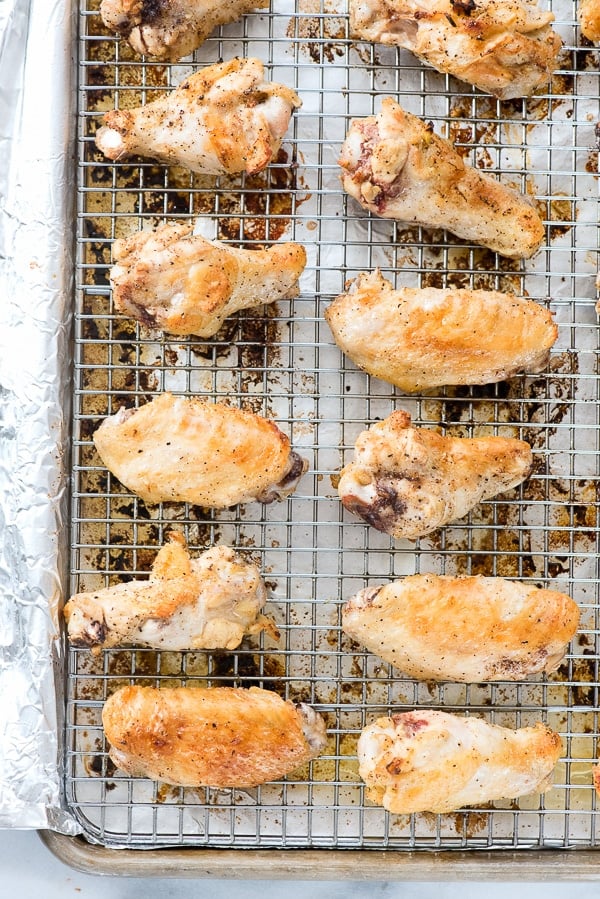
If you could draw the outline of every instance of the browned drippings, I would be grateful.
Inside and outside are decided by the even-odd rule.
[[[343,17],[335,14],[339,12],[339,5],[329,0],[299,0],[299,16],[290,20],[286,33],[288,37],[293,39],[297,38],[301,39],[300,50],[311,58],[313,62],[318,63],[325,61],[332,63],[338,57],[343,57],[345,50],[345,46],[343,42],[346,36],[347,20]]]

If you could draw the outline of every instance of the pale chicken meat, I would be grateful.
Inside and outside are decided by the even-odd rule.
[[[399,410],[360,434],[356,442],[354,460],[342,469],[338,484],[339,496],[346,509],[364,519],[368,524],[396,538],[414,539],[425,535],[465,515],[478,503],[516,486],[526,479],[531,472],[533,461],[531,447],[525,441],[499,436],[469,438],[443,436],[430,429],[413,427],[409,413]]]
[[[422,680],[445,680],[461,682],[514,681],[534,675],[551,673],[558,668],[578,627],[579,613],[577,604],[566,594],[496,577],[456,577],[425,574],[406,577],[383,586],[366,588],[350,599],[342,609],[342,627],[345,633],[408,676]]]
[[[127,40],[137,53],[167,61],[176,61],[190,54],[204,42],[215,28],[235,21],[252,10],[268,8],[269,0],[102,0],[100,7],[101,16],[106,26]]]
[[[255,687],[248,689],[224,687],[206,688],[184,687],[161,689],[151,687],[129,686],[118,690],[105,702],[102,717],[106,738],[110,745],[110,756],[117,767],[127,774],[187,787],[248,788],[283,777],[320,754],[326,743],[326,723],[320,714],[303,703],[295,705],[282,699],[275,693]]]
[[[578,7],[578,17],[581,30],[584,36],[589,40],[595,42],[600,42],[600,0],[580,0]]]
[[[127,488],[149,503],[166,502],[187,502],[206,507],[221,509],[255,500],[267,502],[283,498],[293,492],[306,467],[306,462],[291,449],[289,439],[273,422],[255,414],[219,403],[210,403],[198,399],[178,397],[165,392],[138,409],[123,409],[104,420],[93,436],[95,446],[104,464]]]
[[[555,15],[542,9],[532,0],[410,0],[350,0],[350,28],[353,37],[408,49],[420,59],[440,72],[449,74],[503,100],[528,96],[548,83],[558,64],[558,56],[562,42],[551,26]]]
[[[378,271],[369,274],[361,273],[346,292],[335,299],[325,312],[325,317],[340,348],[362,369],[409,392],[425,390],[444,385],[485,384],[507,379],[522,371],[533,373],[545,369],[559,332],[550,312],[533,301],[495,291],[462,289],[402,288],[396,290]]]
[[[248,250],[232,247],[218,241],[211,241],[192,233],[193,226],[182,224],[165,224],[152,231],[140,231],[125,239],[116,241],[113,248],[114,264],[109,274],[116,310],[149,326],[160,328],[171,334],[211,337],[217,332],[226,318],[238,311],[298,295],[298,281],[306,262],[306,251],[297,243],[283,242],[264,249]]]
[[[164,97],[141,107],[110,111],[104,117],[104,124],[96,134],[96,145],[110,160],[119,161],[133,155],[150,157],[166,164],[183,166],[195,172],[215,175],[241,173],[255,174],[265,168],[277,155],[294,109],[301,105],[298,95],[285,85],[264,81],[264,65],[257,59],[237,59],[212,65],[192,75]]]
[[[531,202],[526,196],[467,164],[451,143],[435,134],[432,125],[405,111],[392,98],[384,98],[379,115],[353,120],[341,150],[339,163],[343,170],[342,181],[345,191],[365,209],[378,216],[430,228],[444,228],[461,238],[484,246],[502,255],[513,258],[529,258],[540,248],[545,233],[543,223]]]
[[[367,798],[394,814],[409,814],[419,812],[447,813],[468,806],[544,792],[551,788],[553,770],[562,752],[561,737],[542,723],[514,730],[490,724],[481,718],[457,716],[434,710],[423,709],[380,718],[363,729],[358,741],[359,772],[366,785]]]
[[[246,634],[255,634],[267,628],[274,632],[274,625],[261,612],[266,600],[266,590],[257,566],[243,560],[228,546],[214,546],[192,560],[184,544],[174,539],[162,547],[156,558],[149,578],[122,583],[103,589],[74,595],[65,606],[64,611],[69,641],[74,646],[88,648],[97,653],[104,649],[129,644],[174,651],[204,649],[236,649]]]

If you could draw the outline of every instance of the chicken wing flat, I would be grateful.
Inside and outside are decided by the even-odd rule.
[[[431,228],[444,228],[461,238],[472,241],[510,258],[529,258],[539,249],[544,237],[544,226],[537,212],[527,197],[466,163],[450,142],[434,134],[432,125],[405,111],[392,98],[384,98],[379,115],[353,120],[342,148],[339,163],[343,169],[342,184],[347,193],[358,201],[363,208],[378,216]]]
[[[255,414],[222,404],[174,396],[166,392],[138,409],[123,409],[103,422],[94,434],[94,443],[103,463],[130,490],[136,493],[146,502],[187,502],[218,509],[255,500],[269,502],[290,495],[306,468],[306,462],[291,450],[289,440],[274,423]]]
[[[194,787],[200,786],[249,788],[284,776],[320,754],[326,744],[326,727],[324,719],[308,705],[286,702],[273,692],[254,687],[247,689],[223,687],[213,688],[159,688],[130,686],[117,690],[104,705],[102,719],[113,762],[126,774],[145,777],[175,785]]]
[[[210,337],[217,333],[224,320],[234,312],[298,295],[298,280],[306,263],[306,251],[298,244],[287,241],[262,250],[239,249],[192,234],[193,226],[182,224],[165,224],[152,231],[141,231],[123,240],[116,240],[113,249],[114,264],[110,273],[114,304],[118,311],[149,326],[160,328],[171,334]]]
[[[215,546],[205,551],[197,559],[191,560],[184,544],[172,542],[163,546],[157,556],[149,578],[120,584],[104,589],[74,595],[63,609],[70,643],[75,646],[89,648],[96,652],[116,646],[131,644],[176,651],[191,649],[236,649],[246,634],[256,633],[267,626],[270,621],[259,614],[266,600],[266,589],[256,566],[243,560],[228,546]]]
[[[181,165],[195,172],[218,175],[244,172],[251,174],[262,171],[276,155],[289,124],[292,110],[302,105],[297,94],[286,86],[264,81],[264,65],[257,59],[236,59],[210,66],[192,75],[164,97],[139,108],[109,111],[104,117],[104,125],[96,133],[96,145],[110,160],[120,160],[133,155],[148,156],[168,165]]]
[[[521,483],[532,471],[532,453],[529,444],[513,438],[495,437],[459,438],[443,436],[430,429],[412,427],[409,413],[399,410],[360,434],[356,442],[354,461],[343,467],[337,488],[343,505],[375,528],[398,538],[415,539],[467,514],[476,504]]]
[[[425,811],[444,813],[498,799],[511,799],[548,790],[552,785],[552,772],[562,752],[561,737],[542,723],[514,730],[493,725],[479,718],[457,716],[438,711],[422,709],[379,719],[363,730],[358,742],[359,773],[367,785],[367,798],[393,813],[406,814]]]
[[[406,577],[383,586],[364,589],[346,603],[342,611],[342,628],[349,636],[411,677],[423,680],[445,680],[463,682],[512,681],[557,670],[578,627],[579,611],[577,604],[567,595],[496,577],[456,577],[427,574]]]
[[[177,61],[196,50],[218,26],[233,22],[252,10],[269,8],[269,0],[210,0],[102,0],[100,7],[101,16],[106,26],[126,39],[136,52],[166,61]]]
[[[550,24],[554,19],[553,14],[541,10],[536,2],[529,0],[407,0],[350,0],[350,24],[352,37],[402,47],[411,51],[420,59],[442,73],[447,73],[503,100],[529,96],[537,89],[547,84],[558,65],[558,56],[562,42]]]
[[[599,0],[580,0],[577,12],[581,30],[584,36],[589,40],[595,42],[600,42],[600,4]]]
[[[338,346],[362,369],[409,392],[424,390],[445,385],[485,384],[507,379],[522,371],[537,372],[545,368],[559,332],[550,312],[533,301],[495,291],[460,289],[396,289],[378,272],[360,274],[347,292],[337,297],[324,313]]]

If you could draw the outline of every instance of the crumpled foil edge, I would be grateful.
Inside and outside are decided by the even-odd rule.
[[[68,0],[7,0],[0,5],[0,275],[2,287],[0,318],[0,827],[49,828],[72,836],[82,830],[66,806],[63,788],[63,748],[64,692],[60,675],[65,653],[60,639],[59,612],[67,572],[69,441],[73,248],[74,148],[75,78],[75,5]]]

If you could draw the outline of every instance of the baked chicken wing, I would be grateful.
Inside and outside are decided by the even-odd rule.
[[[195,172],[217,175],[245,172],[251,174],[261,171],[276,156],[289,123],[292,110],[301,105],[297,94],[286,86],[264,81],[264,65],[257,59],[236,59],[210,66],[192,75],[164,97],[139,108],[109,111],[104,117],[104,125],[96,134],[96,145],[111,160],[119,160],[134,155],[152,157],[165,164],[183,166]]]
[[[306,467],[305,461],[291,450],[289,440],[273,422],[252,413],[222,404],[178,397],[166,392],[138,409],[123,409],[103,422],[94,434],[94,443],[104,464],[130,490],[149,503],[164,501],[185,502],[218,509],[256,500],[267,502],[283,498],[293,492]]]
[[[161,328],[171,334],[210,337],[216,334],[225,319],[236,311],[296,296],[298,292],[298,281],[306,262],[306,252],[299,244],[288,242],[276,244],[267,249],[253,250],[240,249],[193,234],[191,224],[165,224],[152,231],[141,231],[123,240],[116,240],[113,249],[114,265],[109,273],[116,310],[149,326]]]
[[[116,646],[131,644],[176,651],[191,649],[236,649],[246,634],[256,633],[268,626],[274,631],[272,622],[259,614],[266,600],[266,589],[256,566],[243,560],[228,546],[215,546],[205,551],[196,559],[191,559],[184,544],[174,540],[162,547],[157,555],[149,578],[120,584],[104,589],[74,595],[64,608],[69,640],[73,646],[92,648],[95,652]]]
[[[150,0],[102,0],[100,7],[102,19],[108,28],[125,38],[136,52],[166,61],[176,61],[188,55],[201,45],[216,27],[232,22],[255,9],[268,8],[269,0]]]
[[[578,17],[582,33],[589,40],[595,42],[600,42],[600,0],[580,0],[578,7]]]
[[[531,95],[535,90],[547,84],[558,64],[557,59],[562,41],[549,25],[554,19],[553,13],[543,11],[531,0],[408,0],[350,0],[350,24],[352,37],[403,47],[442,73],[448,73],[503,100]]]
[[[551,348],[559,335],[551,313],[533,301],[495,291],[460,289],[394,289],[392,284],[377,271],[370,274],[361,273],[347,292],[337,297],[324,314],[339,347],[362,369],[409,392],[424,390],[444,385],[485,384],[510,378],[521,371],[538,372],[547,365]]]
[[[392,98],[384,98],[379,115],[353,120],[342,149],[338,164],[343,168],[342,181],[344,189],[367,210],[378,216],[431,228],[445,228],[459,237],[482,245],[507,257],[528,259],[538,250],[544,237],[544,225],[528,198],[489,175],[466,164],[450,142],[434,134],[432,125],[405,111]]]
[[[406,577],[383,586],[364,589],[346,603],[342,611],[342,628],[349,636],[411,677],[424,680],[446,680],[462,682],[513,681],[557,669],[578,626],[579,612],[577,604],[565,594],[495,577],[455,577],[426,574]]]
[[[443,436],[430,429],[412,427],[409,413],[399,410],[360,434],[356,442],[354,460],[342,469],[338,486],[340,498],[344,506],[377,529],[398,538],[415,539],[467,514],[476,504],[520,484],[532,471],[532,453],[529,444],[513,438],[495,437],[459,438]]]
[[[551,789],[552,773],[562,751],[561,737],[542,723],[514,730],[493,725],[479,718],[453,715],[438,711],[424,709],[381,718],[363,730],[358,742],[359,773],[367,785],[367,798],[393,813],[406,814],[425,811],[443,813],[499,799],[510,799]]]
[[[166,688],[128,686],[118,690],[105,702],[102,718],[112,760],[124,773],[181,786],[196,787],[200,786],[249,788],[284,776],[321,753],[326,743],[326,727],[324,719],[309,706],[284,701],[275,693],[258,688]]]

